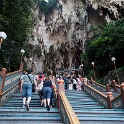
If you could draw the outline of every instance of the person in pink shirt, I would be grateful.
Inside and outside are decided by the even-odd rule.
[[[82,89],[81,86],[82,88],[82,83],[80,79],[78,77],[77,80],[77,87],[76,85],[77,91],[78,91]]]

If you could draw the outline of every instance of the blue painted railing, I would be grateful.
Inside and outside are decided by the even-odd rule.
[[[85,91],[94,99],[106,108],[108,108],[112,109],[110,108],[115,109],[124,109],[124,84],[121,84],[121,88],[119,88],[120,90],[120,95],[115,98],[113,98],[112,93],[113,92],[108,92],[107,95],[106,95],[101,92],[100,92],[89,85],[87,84],[83,84],[83,87],[84,91]]]
[[[2,71],[0,71],[0,106],[4,105],[8,100],[8,98],[9,100],[11,96],[19,89],[20,83],[20,76],[22,75],[23,65],[22,63],[20,66],[20,69],[17,71],[10,73],[6,74],[7,69],[6,71],[6,69],[2,69]]]

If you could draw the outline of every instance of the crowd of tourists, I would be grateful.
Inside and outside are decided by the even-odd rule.
[[[32,92],[37,92],[39,95],[41,107],[46,107],[48,111],[52,108],[53,89],[55,88],[56,90],[55,79],[56,78],[57,80],[62,79],[64,82],[65,89],[71,90],[75,90],[79,91],[82,90],[83,83],[90,83],[88,79],[85,77],[86,78],[82,78],[80,74],[75,75],[63,74],[56,75],[56,77],[52,78],[54,77],[52,75],[46,76],[46,75],[42,73],[38,73],[38,75],[36,76],[32,74],[34,73],[30,70],[29,70],[26,72],[24,71],[21,77],[21,79],[20,92],[22,93],[23,103],[23,107],[26,107],[28,112],[29,110],[29,105],[31,100],[32,94]]]
[[[73,75],[65,74],[62,75],[61,73],[60,75],[56,75],[57,78],[59,79],[63,79],[64,81],[65,89],[71,90],[75,90],[79,91],[82,90],[83,83],[88,83],[89,84],[90,83],[88,79],[85,77],[84,78],[79,74],[75,75],[77,74],[74,75],[73,73]]]

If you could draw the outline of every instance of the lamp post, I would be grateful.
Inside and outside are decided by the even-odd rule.
[[[82,76],[84,76],[84,72],[83,67],[85,65],[81,64],[79,67],[81,70],[82,68]]]
[[[23,55],[25,52],[23,49],[19,52],[21,52],[21,63],[22,65],[22,61]]]
[[[91,63],[93,67],[93,71],[94,81],[96,79],[95,74],[94,66],[94,62]]]
[[[112,57],[111,60],[113,61],[115,69],[117,80],[119,85],[120,85],[118,73],[117,71],[115,62],[116,58],[114,57]]]
[[[35,74],[36,70],[36,65],[35,67],[36,62],[34,60],[33,65],[33,71]]]
[[[30,63],[29,61],[30,65],[29,67],[32,71],[32,60],[34,59],[30,58],[29,57]]]
[[[0,32],[0,48],[1,50],[1,45],[4,39],[6,39],[7,36],[5,32]]]

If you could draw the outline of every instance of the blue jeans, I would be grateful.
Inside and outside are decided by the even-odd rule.
[[[50,87],[43,87],[43,99],[50,98],[51,98],[52,92],[52,88]]]
[[[32,84],[23,84],[22,87],[22,95],[23,99],[25,97],[31,97],[32,95]]]

